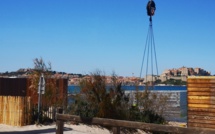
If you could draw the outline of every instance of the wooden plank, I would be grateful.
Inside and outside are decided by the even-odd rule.
[[[204,120],[196,119],[190,119],[189,117],[188,122],[191,123],[200,123],[211,124],[215,124],[215,120],[203,119]]]
[[[3,96],[0,96],[0,103],[1,101],[0,106],[0,124],[4,123],[3,122]]]
[[[215,79],[215,76],[188,76],[187,80],[188,79]]]
[[[112,128],[113,134],[120,134],[120,127],[114,127]]]
[[[10,119],[9,119],[12,126],[15,126],[15,121],[14,116],[15,118],[15,111],[14,113],[15,109],[14,105],[15,103],[15,97],[11,97],[10,100],[10,104],[9,102],[10,108],[10,117],[11,115]]]
[[[213,100],[205,100],[201,99],[203,100],[197,99],[189,99],[187,100],[188,104],[208,104],[215,105],[215,101]]]
[[[215,108],[215,105],[207,104],[188,104],[188,107],[191,108]]]
[[[207,112],[211,113],[215,113],[215,109],[211,108],[203,108],[199,109],[201,108],[192,107],[188,107],[188,112],[191,112],[189,111],[194,112],[203,112],[207,113]]]
[[[202,116],[206,116],[215,117],[215,112],[200,112],[192,111],[188,111],[188,118],[191,114],[191,117],[193,115]]]
[[[215,79],[187,79],[187,82],[190,83],[215,83]]]
[[[197,92],[188,92],[187,95],[190,96],[215,96],[215,92],[199,92],[195,91]]]
[[[196,133],[207,134],[214,134],[215,132],[215,130],[214,129],[196,128],[188,128],[178,127],[163,125],[154,124],[138,122],[128,121],[119,120],[107,119],[97,118],[93,118],[90,123],[91,124],[96,124],[105,126],[120,127],[131,128],[135,129],[139,129],[151,131],[163,132],[176,133],[180,133],[185,134],[183,133],[190,134]],[[56,118],[57,120],[70,121],[82,122],[81,118],[78,116],[72,115],[68,115],[56,114]]]
[[[187,92],[196,92],[194,91],[199,92],[215,92],[215,88],[205,87],[187,87]]]
[[[192,119],[203,120],[214,120],[215,122],[215,115],[211,116],[207,115],[203,115],[203,116],[197,114],[196,116],[196,114],[192,114],[188,113],[188,119]]]
[[[196,123],[188,123],[188,127],[202,128],[204,128],[215,129],[215,125],[214,124],[210,124]]]
[[[188,99],[193,100],[214,100],[215,102],[215,96],[188,96],[187,99],[190,100]]]
[[[191,84],[193,83],[188,83],[187,86],[189,88],[215,88],[215,84],[207,83],[209,84],[205,83],[206,84],[202,83],[198,84],[199,83]]]
[[[32,102],[31,104],[32,100],[31,102],[31,97],[27,97],[27,110],[28,118],[27,125],[30,125],[31,121],[32,117],[31,119],[33,113],[32,113],[31,109],[32,111]]]

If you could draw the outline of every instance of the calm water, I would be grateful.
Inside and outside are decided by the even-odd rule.
[[[155,86],[154,85],[153,90],[164,91],[162,90],[167,91],[167,90],[174,91],[179,91],[177,90],[181,91],[183,90],[186,91],[187,89],[187,87],[185,86]],[[76,85],[71,85],[69,86],[68,87],[68,93],[72,94],[77,93],[81,92],[80,91],[80,87]],[[139,87],[133,86],[122,86],[122,89],[126,91],[130,91],[135,90],[138,88],[140,90],[144,90],[145,88],[145,86],[137,86]]]

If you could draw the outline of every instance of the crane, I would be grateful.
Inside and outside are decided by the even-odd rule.
[[[144,53],[143,55],[141,68],[140,75],[140,79],[141,77],[143,68],[145,57],[146,55],[146,76],[144,81],[147,87],[150,81],[153,83],[149,85],[151,85],[153,86],[155,80],[157,79],[154,79],[154,63],[155,63],[157,74],[158,77],[158,72],[157,59],[155,45],[153,29],[152,24],[152,16],[154,16],[156,8],[155,2],[153,0],[149,0],[146,7],[147,13],[147,14],[150,18],[149,19],[150,23],[149,25],[148,32],[146,40],[145,48],[144,49]],[[148,78],[147,78],[149,74],[148,75],[148,70],[150,65],[149,65],[151,62],[151,80],[148,80]]]

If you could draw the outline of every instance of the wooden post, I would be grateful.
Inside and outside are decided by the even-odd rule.
[[[120,134],[120,127],[114,127],[112,128],[113,134]]]
[[[64,122],[65,121],[61,120],[57,119],[56,122],[56,134],[63,134]],[[57,108],[57,113],[62,114],[63,113],[63,109],[61,108]]]

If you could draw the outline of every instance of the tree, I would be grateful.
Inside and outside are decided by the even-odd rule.
[[[127,108],[128,100],[125,95],[121,88],[121,83],[117,81],[116,76],[114,73],[112,76],[112,84],[108,86],[106,85],[107,78],[105,75],[101,75],[101,71],[97,71],[94,73],[92,73],[90,77],[87,77],[80,82],[80,86],[81,90],[80,94],[76,97],[76,106],[75,113],[81,116],[90,117],[94,117],[94,116],[103,118],[124,119],[126,115],[124,109]]]
[[[48,108],[52,107],[63,106],[65,100],[64,99],[60,99],[58,98],[59,94],[57,94],[57,78],[53,78],[52,75],[51,67],[51,63],[46,64],[42,58],[39,59],[37,58],[33,60],[34,64],[34,68],[30,74],[29,77],[31,83],[29,88],[31,93],[31,97],[39,96],[38,95],[38,86],[39,80],[42,74],[44,75],[45,81],[46,82],[45,87],[45,91],[44,95],[41,95],[42,100],[41,102],[42,106],[42,110],[44,111],[48,110]],[[37,108],[38,107],[34,106],[36,109],[37,111]],[[37,100],[35,101],[37,101],[36,103],[39,101]]]

